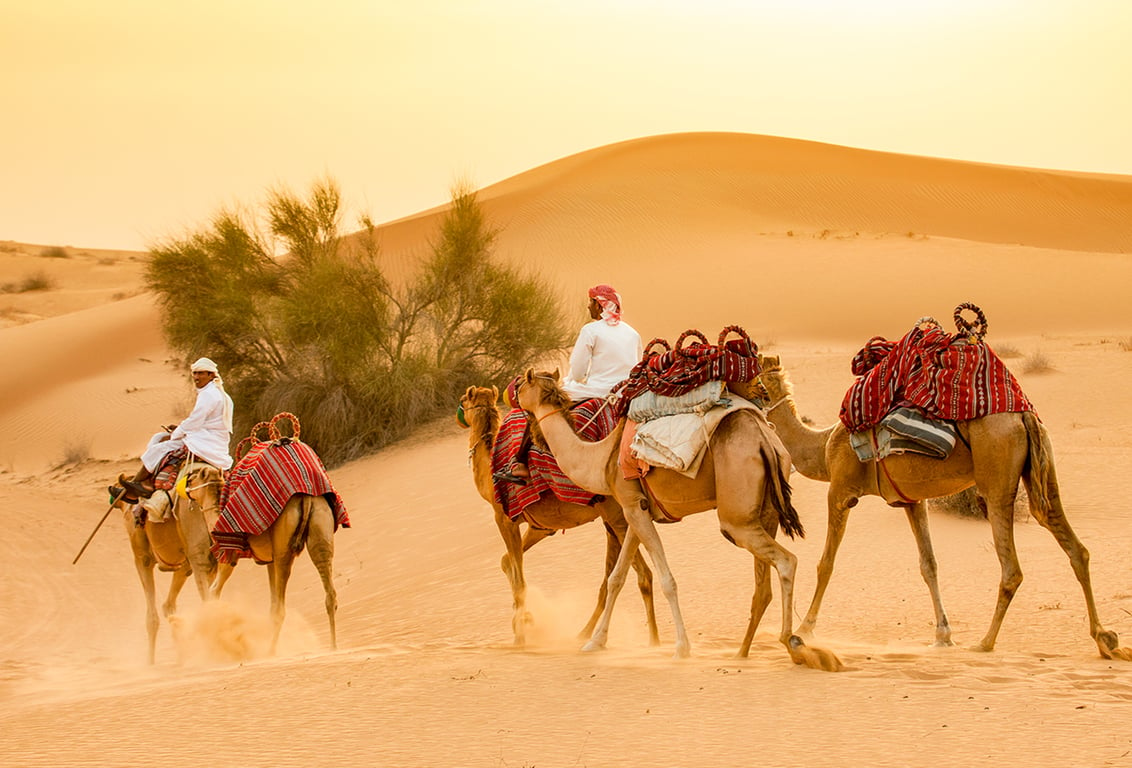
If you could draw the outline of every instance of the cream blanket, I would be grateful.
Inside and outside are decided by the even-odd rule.
[[[631,452],[634,457],[654,466],[670,468],[693,479],[697,474],[711,436],[724,417],[738,410],[754,410],[765,423],[765,418],[761,410],[752,403],[729,392],[723,404],[700,413],[686,413],[652,419],[638,425],[631,447]]]

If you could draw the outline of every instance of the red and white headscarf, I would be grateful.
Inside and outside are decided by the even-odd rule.
[[[601,317],[608,325],[617,325],[621,320],[621,297],[613,287],[602,283],[589,289],[588,294],[590,298],[596,300],[602,309]]]

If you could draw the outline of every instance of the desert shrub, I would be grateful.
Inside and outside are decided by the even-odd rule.
[[[6,283],[0,286],[0,292],[7,293],[25,293],[29,292],[50,290],[55,284],[54,280],[43,271],[38,271],[25,276],[20,282],[10,283]]]
[[[1119,344],[1120,348],[1124,351],[1132,351],[1132,338],[1128,338],[1120,341]]]
[[[337,186],[329,180],[315,184],[305,200],[285,190],[270,192],[262,213],[263,227],[282,244],[279,256],[245,214],[222,210],[200,231],[153,246],[145,280],[161,304],[165,334],[174,348],[188,360],[204,354],[216,361],[237,407],[236,437],[247,434],[252,425],[285,410],[296,414],[302,423],[302,438],[316,449],[327,464],[336,464],[378,448],[407,434],[412,428],[454,408],[459,393],[472,383],[499,384],[567,340],[562,314],[551,287],[536,275],[519,273],[494,263],[493,248],[497,237],[470,187],[454,187],[450,206],[415,275],[395,284],[383,274],[373,223],[363,218],[361,231],[347,238],[339,234],[341,202]]]
[[[1001,359],[1010,359],[1023,357],[1021,351],[1014,345],[1006,343],[993,346],[993,350]]]
[[[1022,369],[1025,373],[1038,374],[1052,372],[1054,369],[1052,362],[1044,353],[1039,350],[1033,352],[1023,360]]]
[[[973,486],[958,493],[949,496],[931,499],[926,502],[930,510],[964,518],[986,519],[988,514],[985,502],[977,493]],[[1029,518],[1029,505],[1028,496],[1024,487],[1020,485],[1014,508],[1014,519],[1020,522]]]
[[[61,246],[51,246],[41,250],[39,256],[47,258],[70,258],[70,254],[67,249]]]
[[[71,437],[64,443],[62,463],[65,465],[78,465],[89,459],[91,455],[91,448],[92,440],[88,437]]]

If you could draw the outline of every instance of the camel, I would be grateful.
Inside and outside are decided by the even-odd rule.
[[[546,494],[524,510],[526,533],[521,533],[522,520],[512,520],[495,499],[492,471],[492,450],[502,419],[497,403],[499,389],[471,386],[460,400],[469,429],[469,453],[475,484],[480,496],[492,506],[496,523],[506,547],[500,566],[510,582],[513,596],[513,612],[512,623],[515,646],[522,647],[525,643],[525,628],[529,618],[525,605],[526,589],[523,567],[523,554],[534,545],[558,531],[577,527],[601,518],[607,534],[605,568],[595,609],[579,636],[589,639],[606,603],[608,576],[613,569],[629,527],[618,504],[609,497],[591,506],[560,501],[552,494]],[[633,560],[646,613],[651,645],[659,645],[652,587],[652,571],[639,553]]]
[[[788,449],[799,472],[808,478],[828,482],[828,528],[813,599],[798,632],[805,638],[812,634],[850,511],[862,496],[873,495],[905,510],[919,549],[921,575],[929,587],[936,617],[935,645],[952,646],[950,625],[940,597],[935,556],[929,534],[925,499],[947,496],[974,486],[985,502],[1001,570],[998,597],[989,629],[973,650],[992,652],[1008,607],[1022,580],[1013,537],[1014,504],[1020,481],[1025,484],[1033,517],[1052,533],[1068,557],[1084,593],[1090,624],[1090,633],[1103,657],[1132,660],[1132,652],[1119,647],[1116,633],[1104,629],[1099,620],[1090,581],[1088,552],[1071,529],[1062,506],[1050,441],[1045,428],[1032,412],[994,414],[958,423],[961,436],[949,458],[939,459],[911,454],[893,454],[879,462],[861,463],[850,444],[848,431],[842,423],[818,430],[801,423],[793,397],[792,385],[777,356],[760,356],[762,371],[759,380],[765,392],[768,417]]]
[[[576,436],[563,414],[570,400],[560,386],[558,370],[550,373],[528,371],[521,379],[517,397],[522,408],[534,415],[562,470],[577,484],[590,491],[613,496],[620,505],[631,529],[609,580],[609,594],[605,608],[585,651],[605,648],[613,605],[624,583],[629,558],[643,545],[648,553],[670,606],[676,633],[675,656],[688,657],[691,647],[678,603],[677,588],[650,510],[671,522],[699,512],[716,509],[722,535],[733,544],[749,550],[755,558],[755,586],[748,629],[738,655],[746,658],[756,628],[771,600],[768,566],[775,566],[781,586],[782,622],[779,639],[797,663],[840,670],[840,661],[830,653],[806,653],[806,646],[792,631],[793,587],[797,558],[774,539],[779,526],[790,536],[803,535],[802,526],[792,505],[787,480],[790,459],[759,412],[744,408],[726,416],[713,433],[696,478],[656,466],[647,475],[647,491],[639,480],[626,480],[618,464],[618,449],[624,427],[624,419],[612,435],[597,443],[586,443]]]
[[[124,512],[123,519],[132,550],[135,565],[146,599],[147,612],[148,664],[154,664],[156,639],[160,621],[156,604],[154,567],[172,572],[170,587],[161,611],[167,620],[176,613],[176,601],[189,575],[193,575],[202,600],[208,599],[210,584],[218,566],[211,552],[210,528],[215,521],[215,512],[177,497],[175,509],[165,522],[147,521],[144,526],[138,526],[132,510],[133,505],[120,498],[113,503]],[[204,481],[208,470],[217,471],[208,465],[195,462],[186,468],[187,482],[193,486]]]
[[[335,616],[337,608],[337,597],[332,577],[333,543],[336,516],[324,496],[296,494],[286,504],[276,520],[262,533],[248,537],[248,542],[257,562],[267,565],[270,591],[270,612],[273,628],[270,650],[274,655],[285,614],[286,589],[295,558],[306,547],[321,578],[324,589],[331,649],[337,649]],[[187,484],[186,493],[193,502],[208,513],[218,511],[222,480],[220,470],[208,466],[204,477],[199,482]],[[224,586],[236,566],[230,563],[220,563],[210,591],[211,598],[219,598]]]

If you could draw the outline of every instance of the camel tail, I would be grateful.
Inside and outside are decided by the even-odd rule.
[[[301,495],[299,504],[300,518],[291,537],[289,545],[290,549],[296,554],[301,553],[305,546],[309,533],[314,497],[307,495]]]
[[[781,529],[791,538],[804,538],[805,534],[804,529],[797,512],[792,503],[792,491],[787,477],[774,451],[765,446],[761,451],[770,488],[769,499],[777,512]]]
[[[1029,455],[1025,472],[1029,478],[1028,490],[1031,508],[1044,514],[1053,508],[1050,498],[1052,487],[1055,482],[1052,470],[1052,460],[1043,429],[1035,414],[1030,410],[1022,414],[1029,445]]]

